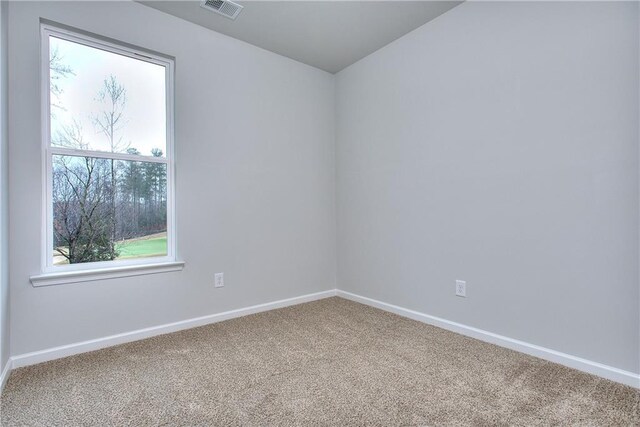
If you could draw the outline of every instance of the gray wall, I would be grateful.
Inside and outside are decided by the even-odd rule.
[[[337,74],[337,152],[338,288],[634,372],[639,372],[638,129],[639,125],[638,3],[504,3],[467,2]],[[467,299],[454,296],[454,279],[467,280]]]
[[[10,215],[11,353],[15,355],[142,328],[335,288],[334,129],[334,81],[331,75],[132,2],[42,2],[16,2],[9,6],[9,73]],[[178,252],[187,265],[182,272],[37,288],[30,286],[29,276],[40,271],[42,191],[39,116],[39,21],[41,17],[176,57],[176,172]],[[213,288],[213,273],[225,272],[225,288]]]
[[[3,0],[0,4],[0,373],[4,368],[10,355],[9,348],[9,301],[8,266],[8,156],[7,101],[7,63],[8,19],[8,3]]]

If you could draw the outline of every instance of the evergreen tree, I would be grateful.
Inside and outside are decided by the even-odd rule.
[[[122,238],[139,236],[140,220],[141,213],[140,208],[140,201],[143,195],[144,175],[144,170],[140,162],[127,161],[129,162],[123,162],[119,179],[120,181],[120,193],[121,199],[120,201],[122,221],[120,236]],[[128,148],[127,153],[133,155],[137,155],[141,154],[136,148]]]

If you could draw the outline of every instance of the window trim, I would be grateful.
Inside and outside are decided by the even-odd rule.
[[[42,175],[42,209],[41,274],[31,277],[31,281],[34,286],[38,283],[56,284],[98,279],[97,275],[106,278],[144,274],[181,269],[184,263],[177,260],[175,208],[174,133],[174,76],[175,64],[173,59],[134,48],[124,43],[119,44],[45,23],[40,23],[40,55],[41,103]],[[95,262],[53,266],[53,255],[52,160],[54,155],[65,155],[145,162],[163,163],[167,165],[167,256]],[[166,145],[165,156],[160,158],[147,155],[132,155],[125,153],[115,153],[100,151],[82,150],[51,146],[49,40],[50,36],[165,67],[166,121]],[[168,265],[176,268],[167,269]]]
[[[65,271],[61,272],[47,273],[31,276],[30,281],[34,287],[38,287],[91,281],[134,276],[179,271],[184,268],[185,263],[180,261],[172,262],[153,263],[141,265],[112,267],[108,268],[94,269],[88,269],[76,271]]]

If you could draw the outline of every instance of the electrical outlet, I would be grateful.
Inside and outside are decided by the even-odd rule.
[[[466,297],[466,281],[458,280],[456,280],[456,285],[455,290],[456,296],[465,297]]]
[[[214,287],[218,288],[223,287],[224,287],[224,273],[217,273],[216,272],[215,277]]]

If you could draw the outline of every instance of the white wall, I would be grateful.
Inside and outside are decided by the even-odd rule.
[[[136,3],[128,2],[42,2],[11,2],[9,9],[9,72],[10,216],[11,354],[16,355],[108,335],[335,288],[334,143],[334,84],[332,75],[213,32]],[[39,21],[41,17],[176,57],[176,166],[178,251],[186,266],[182,272],[37,288],[31,286],[28,276],[40,272],[41,217],[42,205],[39,114]],[[225,288],[213,289],[213,273],[225,272]]]
[[[338,267],[338,288],[634,372],[640,372],[638,208],[639,43],[637,3],[505,3],[467,2],[339,73],[336,80]],[[467,280],[467,299],[454,296],[454,279]]]
[[[0,373],[2,372],[9,358],[9,302],[8,267],[8,156],[7,97],[7,58],[8,24],[8,2],[0,2]]]

